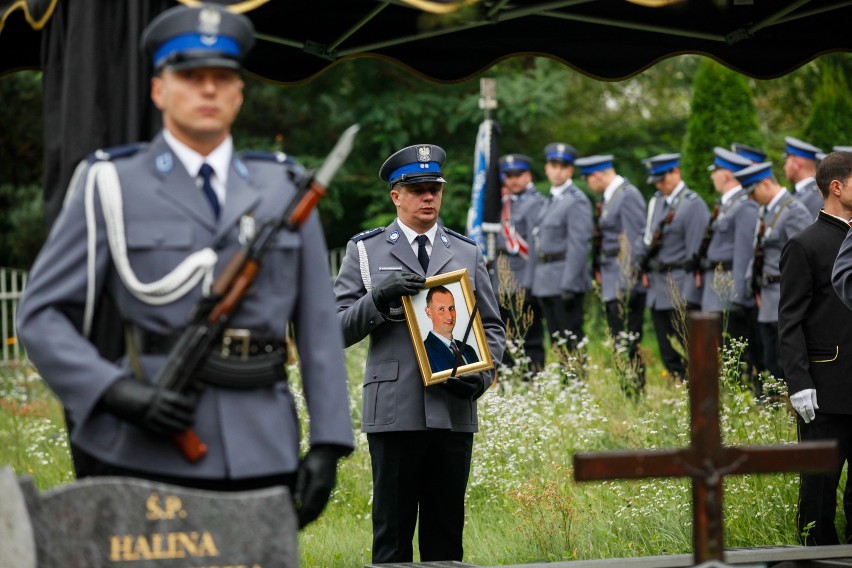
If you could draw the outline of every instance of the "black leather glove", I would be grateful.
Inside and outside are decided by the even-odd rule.
[[[293,498],[297,514],[300,529],[317,519],[325,507],[336,482],[337,461],[352,451],[346,447],[330,445],[318,445],[311,448],[301,461],[298,471]]]
[[[457,377],[451,378],[441,384],[452,394],[459,397],[468,399],[473,401],[479,398],[486,390],[482,374],[478,373],[475,374],[464,375]]]
[[[160,388],[142,381],[127,377],[119,379],[106,391],[101,400],[103,407],[117,417],[149,432],[166,436],[185,431],[193,424],[196,404],[194,397]]]
[[[391,302],[398,302],[403,295],[415,295],[425,287],[425,278],[415,273],[407,271],[395,272],[374,287],[372,291],[372,296],[376,305],[380,312],[387,313],[391,306]]]

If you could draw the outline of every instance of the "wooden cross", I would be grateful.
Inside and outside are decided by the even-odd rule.
[[[689,318],[689,378],[691,425],[691,445],[683,449],[671,450],[619,451],[599,453],[574,454],[575,481],[661,477],[692,477],[694,564],[699,564],[711,560],[724,561],[722,510],[723,477],[727,475],[778,472],[820,473],[833,470],[838,462],[837,445],[834,441],[800,443],[793,445],[782,445],[743,447],[724,447],[721,443],[719,419],[719,390],[718,359],[720,327],[719,314],[695,313]]]

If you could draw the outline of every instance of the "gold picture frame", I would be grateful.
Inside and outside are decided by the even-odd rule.
[[[471,314],[475,309],[476,302],[467,268],[426,278],[425,289],[416,295],[402,297],[405,316],[425,387],[447,381],[451,376],[455,366],[455,376],[493,369],[494,365],[479,312],[476,310],[471,322]],[[458,351],[455,355],[448,344],[447,334],[451,335]],[[448,312],[453,312],[451,324]],[[459,297],[465,301],[459,303]],[[443,313],[443,318],[436,314]],[[443,337],[442,343],[438,335]],[[466,333],[467,339],[463,341]]]

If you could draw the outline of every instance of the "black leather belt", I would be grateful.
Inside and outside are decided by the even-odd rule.
[[[666,263],[654,262],[653,259],[649,265],[649,270],[653,272],[663,273],[685,268],[685,262]]]
[[[285,364],[287,357],[287,342],[283,340],[274,340],[253,338],[248,330],[234,329],[226,329],[223,333],[222,341],[219,348],[211,352],[198,374],[198,380],[208,384],[227,388],[242,389],[250,389],[270,386],[277,382],[287,380]],[[168,354],[180,337],[180,334],[164,335],[137,329],[135,336],[138,342],[140,353],[157,355]]]
[[[538,257],[539,262],[543,264],[554,262],[562,261],[566,259],[566,255],[563,251],[563,253],[545,254],[539,254]]]
[[[261,355],[274,353],[278,351],[286,352],[287,342],[283,340],[274,340],[253,338],[248,330],[236,329],[226,329],[223,333],[221,345],[214,351],[227,358],[240,358],[245,359]],[[180,334],[165,335],[140,330],[136,335],[138,339],[140,352],[146,354],[168,354],[180,338]]]
[[[616,257],[618,256],[620,252],[620,248],[615,248],[617,249],[602,250],[600,254],[601,254],[602,257]]]
[[[763,275],[762,279],[762,286],[766,286],[772,284],[780,282],[781,276],[779,275]]]

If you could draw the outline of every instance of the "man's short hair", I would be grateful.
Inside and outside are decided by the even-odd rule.
[[[440,292],[441,293],[445,293],[449,294],[454,297],[452,293],[449,289],[444,286],[439,285],[433,287],[428,290],[426,298],[426,306],[431,305],[432,300],[432,296],[436,293]]]
[[[827,155],[820,163],[816,171],[816,182],[824,199],[828,196],[830,185],[833,180],[844,182],[852,176],[852,152],[840,151],[835,151]]]

